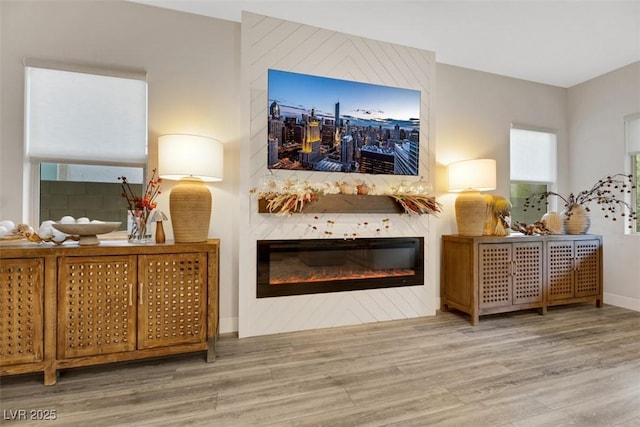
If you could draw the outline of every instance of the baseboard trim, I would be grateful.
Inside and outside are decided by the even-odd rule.
[[[228,333],[238,332],[238,317],[231,317],[229,318],[220,318],[219,331],[221,334]]]
[[[604,302],[607,304],[640,312],[640,300],[614,294],[606,293],[604,295]],[[229,333],[237,333],[239,329],[238,324],[238,317],[220,318],[220,334]],[[436,313],[440,308],[440,298],[436,297]]]
[[[640,299],[636,299],[609,293],[604,293],[604,303],[608,304],[640,312]]]

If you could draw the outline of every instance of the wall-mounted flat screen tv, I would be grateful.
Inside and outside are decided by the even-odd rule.
[[[420,91],[269,69],[268,74],[268,169],[275,169],[419,176]]]

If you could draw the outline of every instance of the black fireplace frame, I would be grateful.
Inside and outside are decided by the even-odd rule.
[[[257,264],[256,273],[258,298],[325,293],[410,286],[424,286],[424,237],[381,237],[379,238],[335,239],[266,240],[257,240]],[[305,282],[289,284],[270,284],[270,254],[279,252],[310,251],[340,251],[349,250],[354,248],[375,250],[376,249],[413,248],[414,257],[413,274],[408,276],[358,279],[354,278],[347,280],[331,280],[316,282]]]

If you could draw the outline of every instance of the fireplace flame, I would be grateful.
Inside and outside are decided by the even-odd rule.
[[[414,270],[406,269],[367,270],[343,272],[344,271],[330,271],[325,269],[323,272],[311,272],[307,275],[303,274],[282,276],[278,277],[271,277],[269,281],[270,285],[288,284],[311,283],[331,281],[344,281],[358,279],[388,278],[397,277],[412,276],[415,274]]]

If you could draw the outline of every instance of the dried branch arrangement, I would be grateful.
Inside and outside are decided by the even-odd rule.
[[[637,187],[633,180],[633,176],[624,174],[614,174],[598,180],[591,188],[582,191],[575,195],[571,193],[566,197],[558,193],[550,191],[546,192],[533,194],[526,199],[524,205],[525,211],[529,208],[534,208],[538,210],[542,210],[542,205],[547,206],[549,196],[555,196],[560,198],[564,204],[565,214],[569,218],[572,214],[572,208],[579,205],[584,206],[586,211],[590,212],[589,204],[593,202],[599,206],[604,213],[604,217],[617,221],[618,215],[621,217],[627,217],[629,224],[629,228],[632,228],[634,222],[637,218],[637,212],[633,209],[631,205],[624,200],[626,194],[630,194]]]

